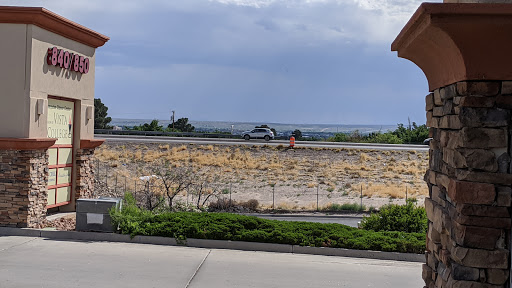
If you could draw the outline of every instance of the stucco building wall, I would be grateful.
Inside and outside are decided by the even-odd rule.
[[[95,50],[106,43],[109,38],[42,8],[28,7],[0,6],[0,100],[0,176],[0,218],[0,225],[20,227],[37,227],[44,220],[47,209],[58,207],[62,211],[74,211],[76,197],[90,197],[92,193],[90,183],[93,182],[92,161],[88,161],[93,155],[94,149],[103,142],[94,138],[94,104]],[[89,64],[88,74],[48,64],[49,49],[53,47],[88,59]],[[69,117],[71,130],[67,133],[68,125],[61,120],[66,115],[54,112],[60,108],[52,108],[52,114],[47,111],[50,96],[53,103],[68,103],[60,100],[72,101]],[[71,147],[61,145],[72,145],[72,157],[62,163],[51,157]],[[70,187],[70,200],[59,200],[57,206],[56,191],[61,187]],[[65,165],[72,172],[70,181],[56,182],[56,178],[68,177],[64,169],[61,176],[59,165]],[[73,142],[49,139],[48,134],[65,140],[68,134],[73,132]],[[67,134],[56,134],[57,129],[62,129],[63,125]],[[50,184],[49,170],[52,171],[52,184]],[[48,200],[51,191],[53,196],[51,204]],[[56,143],[62,146],[50,148]],[[51,126],[53,133],[48,133]],[[57,124],[62,128],[54,128]],[[23,183],[19,184],[20,176]]]
[[[7,137],[24,138],[29,136],[29,128],[27,115],[29,110],[28,97],[30,81],[29,76],[30,61],[27,61],[27,47],[30,43],[27,39],[27,25],[21,24],[9,24],[5,23],[0,25],[0,53],[2,62],[2,66],[9,69],[0,69],[0,97],[1,101],[0,110],[0,115],[2,115],[2,121],[0,121],[0,137]]]
[[[91,47],[85,45],[48,31],[42,29],[34,25],[30,25],[32,38],[31,56],[31,82],[30,86],[31,106],[40,97],[54,96],[77,100],[77,106],[75,106],[75,123],[80,123],[80,127],[75,127],[75,133],[79,136],[79,139],[92,139],[94,135],[93,121],[84,121],[85,113],[85,106],[94,106],[95,48]],[[59,67],[48,65],[46,61],[47,48],[55,47],[90,58],[90,65],[89,72],[85,74],[70,71]],[[46,137],[46,129],[34,124],[36,117],[30,125],[30,130],[29,137]],[[82,114],[82,107],[84,110]]]
[[[2,66],[10,69],[0,69],[0,96],[2,103],[0,110],[4,118],[10,121],[0,121],[0,137],[27,138],[36,138],[47,137],[47,114],[37,115],[37,99],[47,100],[48,96],[54,96],[72,99],[77,101],[75,122],[81,124],[75,132],[79,136],[78,139],[92,139],[94,135],[94,128],[93,121],[83,121],[87,107],[94,107],[95,48],[82,44],[36,26],[27,24],[0,24],[0,39],[6,39],[0,43],[0,52],[2,56]],[[89,73],[82,74],[46,64],[47,49],[55,47],[90,58],[90,66]]]

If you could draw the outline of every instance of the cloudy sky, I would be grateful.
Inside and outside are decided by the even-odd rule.
[[[157,0],[45,0],[3,0],[4,5],[41,6],[103,34],[112,39],[97,50],[95,98],[100,98],[109,108],[109,115],[116,118],[169,119],[170,110],[176,110],[176,118],[187,117],[192,120],[245,121],[283,123],[366,124],[387,124],[406,123],[408,118],[419,123],[425,123],[424,97],[428,92],[427,82],[422,71],[411,62],[397,57],[390,49],[391,43],[422,1],[415,0]]]

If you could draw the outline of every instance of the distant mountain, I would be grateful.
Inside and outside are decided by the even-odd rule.
[[[214,131],[222,131],[233,132],[233,134],[239,134],[246,130],[250,130],[259,125],[265,124],[272,128],[276,129],[279,135],[290,135],[293,131],[297,129],[301,131],[305,137],[315,137],[324,138],[329,137],[337,133],[349,133],[356,130],[364,134],[380,131],[383,132],[396,130],[397,125],[353,125],[331,124],[295,124],[273,123],[241,122],[209,121],[197,121],[189,120],[189,123],[196,127],[197,131],[213,132]],[[110,125],[124,127],[132,127],[146,123],[150,123],[153,119],[129,119],[113,118]],[[166,127],[171,122],[168,120],[159,120],[160,125]]]

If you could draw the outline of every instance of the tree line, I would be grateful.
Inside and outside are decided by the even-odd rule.
[[[421,144],[425,139],[429,138],[429,128],[425,125],[418,126],[414,121],[410,127],[404,127],[403,123],[398,124],[398,128],[393,131],[383,132],[380,131],[371,133],[367,135],[361,133],[360,131],[356,130],[350,133],[336,133],[333,137],[329,137],[328,141],[337,142],[345,142],[368,143],[376,143],[399,144]]]
[[[137,126],[133,126],[132,128],[127,127],[126,126],[127,130],[140,131],[149,131],[172,132],[194,132],[195,127],[188,122],[188,118],[179,118],[178,120],[164,128],[163,125],[159,125],[159,120],[153,120],[149,123],[145,123]]]
[[[159,120],[153,120],[149,123],[145,123],[137,126],[129,127],[123,127],[127,130],[138,131],[150,131],[173,132],[194,132],[195,127],[188,122],[188,118],[179,118],[175,122],[170,124],[165,128],[161,125],[159,125]],[[112,119],[108,115],[108,107],[102,103],[101,98],[95,98],[94,100],[95,112],[94,129],[112,129],[112,126],[109,125]]]
[[[418,126],[414,121],[408,128],[400,123],[395,131],[382,132],[380,131],[367,134],[363,134],[358,129],[349,133],[337,133],[332,137],[325,140],[332,142],[378,143],[397,144],[421,144],[425,139],[429,138],[429,128],[425,125]],[[153,120],[149,123],[145,123],[134,127],[124,127],[128,130],[139,131],[181,132],[195,132],[195,127],[188,122],[189,118],[179,118],[178,120],[170,124],[166,127],[159,125],[159,120]],[[111,129],[112,127],[108,125],[111,121],[111,117],[107,117],[108,107],[103,104],[100,99],[94,99],[95,109],[95,120],[94,129]],[[303,138],[301,131],[297,129],[291,134],[298,140],[322,140],[318,139]],[[266,125],[262,125],[255,128],[270,128],[276,136],[278,131]],[[216,131],[219,133],[230,133],[228,132]]]

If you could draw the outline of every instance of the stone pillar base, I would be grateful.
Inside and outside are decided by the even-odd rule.
[[[76,199],[89,198],[94,198],[94,172],[95,174],[94,165],[94,161],[93,161],[95,149],[105,141],[103,140],[81,140],[80,144],[80,148],[77,152],[76,159],[77,174],[76,181]]]
[[[38,228],[46,218],[48,169],[48,157],[47,148],[54,144],[55,139],[22,139],[0,138],[0,226],[27,228]]]
[[[430,196],[425,202],[429,225],[427,237],[426,254],[427,263],[423,267],[423,278],[428,288],[439,287],[487,287],[491,288],[506,287],[509,280],[510,238],[511,220],[510,209],[512,202],[511,147],[510,143],[512,98],[512,81],[463,81],[437,89],[426,97],[427,126],[431,127],[432,141],[430,145],[430,168],[425,177],[429,187]]]

